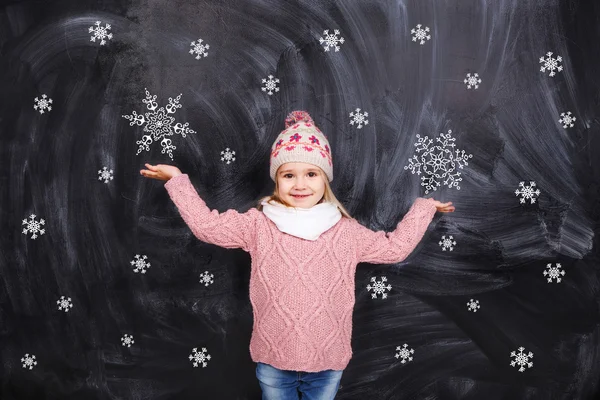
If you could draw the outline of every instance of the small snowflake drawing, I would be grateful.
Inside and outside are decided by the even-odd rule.
[[[357,125],[357,129],[361,129],[364,125],[362,124],[367,125],[369,121],[365,118],[369,115],[367,112],[361,112],[361,108],[356,108],[355,112],[350,112],[349,117],[350,115],[351,119],[350,124],[354,126],[356,123]]]
[[[52,109],[51,105],[54,101],[50,98],[48,98],[46,94],[42,94],[41,98],[35,97],[34,100],[34,110],[35,110],[39,111],[41,115],[42,114],[47,110],[47,111],[51,111]]]
[[[422,45],[424,44],[426,40],[430,40],[432,36],[428,33],[430,32],[430,27],[424,27],[424,30],[421,24],[417,24],[415,28],[411,29],[412,39],[413,42],[420,40],[419,44]]]
[[[93,33],[90,40],[92,42],[96,42],[96,38],[100,40],[100,45],[105,45],[106,41],[105,39],[112,39],[113,35],[114,34],[107,32],[112,29],[110,24],[106,24],[103,28],[100,21],[96,21],[94,26],[89,27],[89,33]]]
[[[22,225],[26,225],[22,232],[22,233],[26,235],[31,233],[31,239],[35,239],[38,237],[38,233],[41,235],[45,234],[45,230],[40,227],[45,225],[45,220],[40,218],[39,222],[35,220],[36,216],[35,214],[31,214],[29,219],[22,219]]]
[[[228,148],[227,148],[223,151],[221,151],[221,161],[226,161],[226,164],[230,164],[230,163],[235,161],[235,157],[234,157],[236,153]]]
[[[208,53],[207,50],[211,47],[207,44],[201,44],[203,43],[203,39],[199,39],[196,41],[192,41],[190,45],[192,48],[189,52],[191,55],[196,54],[195,60],[196,59],[198,60],[202,57],[200,56],[207,57]]]
[[[70,297],[65,298],[65,296],[61,296],[59,300],[56,301],[56,302],[58,306],[58,310],[63,311],[66,313],[73,307],[73,305]]]
[[[381,281],[377,281],[375,277],[371,277],[371,281],[374,285],[368,284],[367,287],[367,291],[373,291],[372,295],[372,299],[376,299],[378,294],[382,294],[382,299],[386,299],[387,295],[386,290],[389,292],[392,288],[390,284],[385,285],[385,282],[387,282],[387,278],[384,276],[382,276]]]
[[[468,310],[474,312],[478,312],[476,311],[480,308],[479,301],[477,300],[471,299],[469,300],[471,301],[467,302]]]
[[[563,69],[562,65],[558,64],[562,62],[562,56],[557,56],[556,58],[552,58],[553,52],[547,52],[546,55],[548,57],[540,57],[539,61],[542,65],[540,71],[543,72],[549,71],[549,76],[552,77],[556,75],[556,71],[561,72]]]
[[[561,117],[559,121],[563,126],[563,128],[574,127],[573,121],[575,123],[576,119],[569,110],[568,112],[567,112],[565,113],[566,112],[561,113]]]
[[[262,78],[262,83],[266,85],[260,89],[263,91],[268,93],[268,95],[272,95],[274,90],[276,92],[280,91],[279,90],[279,86],[278,88],[276,84],[280,82],[278,78],[274,78],[274,76],[272,75],[268,75],[268,78]]]
[[[466,154],[464,150],[454,149],[455,145],[455,138],[452,137],[452,130],[448,130],[448,134],[440,133],[438,138],[436,138],[437,145],[432,145],[433,140],[426,136],[422,138],[417,134],[418,141],[414,145],[419,156],[415,155],[409,160],[409,164],[403,168],[406,170],[410,169],[412,173],[417,175],[424,174],[421,178],[421,186],[425,186],[427,195],[430,191],[436,191],[438,187],[443,184],[450,188],[455,187],[460,190],[459,184],[462,180],[461,174],[458,170],[463,168],[468,165],[468,159],[474,156],[471,154]]]
[[[103,167],[103,169],[102,170],[98,170],[98,176],[99,174],[98,180],[103,181],[105,182],[103,183],[107,183],[111,180],[113,180],[113,171],[112,169],[108,170],[107,167]]]
[[[208,271],[203,272],[205,273],[200,274],[200,283],[206,285],[204,286],[209,286],[209,285],[214,283],[214,275],[209,273]]]
[[[396,349],[397,353],[395,354],[395,358],[397,359],[402,358],[401,363],[404,364],[413,360],[412,354],[414,354],[414,349],[411,348],[409,349],[407,344],[406,343],[402,346],[397,346]]]
[[[132,335],[124,334],[122,338],[121,337],[122,346],[130,348],[132,344],[134,344],[135,343]]]
[[[167,153],[172,160],[173,158],[172,151],[176,149],[176,146],[172,145],[172,140],[166,137],[176,133],[181,135],[185,138],[186,134],[197,133],[188,127],[189,123],[178,123],[174,124],[175,118],[170,116],[183,106],[178,102],[183,94],[179,94],[175,99],[169,98],[169,105],[159,108],[156,101],[157,95],[151,95],[145,88],[146,98],[142,100],[150,111],[139,115],[134,111],[129,115],[123,115],[121,116],[130,121],[130,126],[136,125],[143,126],[143,131],[149,134],[143,135],[142,139],[136,142],[139,146],[136,154],[139,154],[143,150],[149,151],[149,145],[159,140],[162,147],[162,154]]]
[[[145,261],[148,257],[146,255],[142,255],[136,254],[134,260],[130,261],[131,265],[135,266],[133,270],[136,273],[140,272],[145,275],[147,269],[150,267],[150,263]]]
[[[482,81],[479,77],[478,73],[467,73],[466,77],[463,82],[467,85],[467,89],[472,89],[470,88],[478,89],[479,85]]]
[[[537,189],[534,192],[534,188],[536,187],[536,182],[530,181],[529,186],[525,186],[525,182],[519,182],[520,189],[515,190],[515,194],[518,196],[522,196],[519,203],[524,204],[528,198],[530,200],[530,204],[534,204],[536,202],[536,198],[533,196],[539,196],[541,190]]]
[[[532,351],[527,354],[523,353],[525,347],[519,347],[518,349],[519,353],[512,351],[510,355],[511,359],[512,357],[516,358],[509,364],[514,367],[517,365],[520,366],[519,373],[525,371],[525,366],[532,369],[533,363],[529,360],[534,357]]]
[[[29,355],[27,352],[22,359],[21,357],[22,367],[30,370],[34,369],[32,368],[37,365],[36,356],[32,354],[33,355]]]
[[[567,273],[562,269],[561,264],[562,263],[556,263],[556,267],[552,267],[552,263],[548,263],[545,270],[543,271],[543,275],[547,277],[547,283],[552,283],[555,278],[556,282],[556,283],[560,283],[562,280],[561,276],[563,276]]]
[[[201,364],[203,368],[207,366],[207,362],[211,359],[211,355],[207,354],[207,349],[202,347],[201,352],[197,352],[197,348],[193,348],[192,350],[192,354],[189,355],[189,360],[193,362],[193,367],[197,367]]]
[[[337,36],[340,34],[340,30],[335,29],[333,34],[329,34],[329,30],[324,30],[323,35],[326,38],[320,37],[319,40],[320,44],[325,43],[324,48],[326,52],[330,50],[330,48],[334,48],[336,53],[340,50],[339,44],[344,44],[344,38],[342,37],[338,38]]]
[[[449,235],[447,239],[445,235],[443,235],[439,244],[442,248],[443,251],[453,251],[454,246],[457,244],[453,239],[453,235]]]

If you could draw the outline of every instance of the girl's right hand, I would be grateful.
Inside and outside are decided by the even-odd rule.
[[[183,174],[177,167],[169,165],[163,164],[153,165],[146,163],[145,166],[149,169],[144,169],[140,170],[140,174],[143,176],[154,179],[167,181],[173,177]]]

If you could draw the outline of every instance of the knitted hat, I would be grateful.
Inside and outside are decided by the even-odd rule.
[[[333,180],[333,176],[332,155],[328,140],[315,124],[309,114],[305,111],[293,111],[287,117],[285,121],[285,129],[278,136],[273,144],[270,159],[270,176],[276,182],[276,173],[278,168],[285,163],[294,162],[308,163],[320,167],[326,174],[330,182]]]

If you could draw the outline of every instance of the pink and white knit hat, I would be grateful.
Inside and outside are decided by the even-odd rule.
[[[282,165],[289,162],[299,162],[312,164],[322,168],[331,183],[333,176],[332,155],[328,140],[316,125],[310,116],[306,111],[294,111],[287,115],[285,122],[285,129],[278,136],[273,144],[270,159],[270,176],[275,182],[277,169]]]

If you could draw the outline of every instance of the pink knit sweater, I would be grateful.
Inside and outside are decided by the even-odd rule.
[[[250,353],[253,361],[266,363],[280,369],[310,372],[345,369],[351,358],[352,315],[355,301],[355,270],[358,263],[388,264],[401,262],[412,252],[425,233],[436,211],[432,199],[418,198],[393,232],[373,231],[363,226],[354,219],[343,218],[315,241],[305,240],[279,231],[275,224],[254,207],[243,214],[231,209],[222,213],[210,209],[197,193],[186,173],[166,181],[165,187],[187,225],[199,240],[226,248],[241,248],[251,254],[250,299],[253,309],[253,330],[250,343]]]

